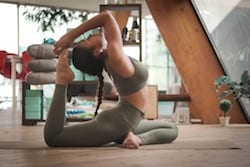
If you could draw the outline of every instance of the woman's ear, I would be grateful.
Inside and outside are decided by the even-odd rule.
[[[97,57],[103,52],[103,49],[101,48],[94,48],[93,53],[94,56]]]

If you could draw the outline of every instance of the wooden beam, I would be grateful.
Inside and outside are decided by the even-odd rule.
[[[112,14],[115,18],[119,26],[120,30],[121,32],[122,30],[122,29],[126,27],[128,20],[128,19],[131,15],[131,11],[134,7],[130,5],[117,5],[111,4],[113,5],[100,5],[100,11],[109,10],[113,13]]]
[[[191,98],[190,107],[191,116],[194,118],[201,118],[204,124],[209,124],[218,123],[218,117],[220,113],[219,107],[219,101],[217,98],[217,94],[215,90],[214,81],[217,77],[223,74],[223,71],[215,53],[209,41],[203,28],[199,21],[190,1],[191,0],[146,0],[147,4],[156,23],[177,67],[186,88]],[[233,101],[234,108],[231,112],[231,122],[238,123],[245,123],[246,119],[237,101]]]
[[[126,27],[128,19],[131,13],[131,11],[117,11],[113,13],[114,16],[118,24],[121,31],[122,31],[123,28]]]

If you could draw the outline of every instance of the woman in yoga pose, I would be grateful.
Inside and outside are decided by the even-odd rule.
[[[137,149],[141,145],[152,144],[169,143],[176,139],[178,134],[178,130],[176,125],[163,120],[143,120],[144,113],[143,108],[146,102],[147,92],[147,88],[146,84],[148,76],[148,72],[145,66],[140,62],[125,55],[122,48],[122,42],[120,30],[114,18],[110,12],[104,11],[62,36],[54,47],[54,52],[58,57],[59,61],[57,67],[56,85],[53,98],[48,115],[44,130],[44,136],[46,144],[53,147],[90,146],[100,146],[112,142],[120,143],[125,148]],[[67,84],[73,80],[74,76],[68,64],[68,53],[67,49],[71,46],[76,38],[87,31],[96,28],[102,28],[102,32],[91,36],[86,39],[81,41],[75,45],[72,54],[73,65],[80,70],[85,73],[98,76],[99,80],[98,97],[98,102],[95,114],[95,118],[89,121],[73,125],[65,126],[65,105]],[[112,79],[119,95],[119,100],[114,108],[105,110],[98,114],[96,114],[101,103],[102,90],[103,84],[103,78],[102,74],[103,70],[107,71]]]

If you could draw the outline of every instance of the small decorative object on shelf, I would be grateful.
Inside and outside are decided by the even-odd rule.
[[[122,30],[122,37],[123,41],[128,41],[128,28],[126,27],[125,26]]]
[[[135,17],[134,17],[132,25],[132,30],[131,28],[130,34],[129,41],[137,43],[135,42],[139,42],[139,32],[140,34],[139,30],[139,26],[137,22],[137,18]]]
[[[133,56],[140,61],[142,61],[142,53],[141,32],[141,14],[142,16],[141,9],[141,4],[128,3],[128,1],[125,3],[119,3],[113,4],[115,3],[109,4],[104,4],[100,5],[100,11],[108,10],[112,12],[114,15],[117,22],[121,31],[121,35],[123,40],[123,43],[125,54],[127,50],[134,49],[136,54],[134,55]]]

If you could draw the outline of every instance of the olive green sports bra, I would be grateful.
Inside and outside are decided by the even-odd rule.
[[[134,65],[135,69],[134,75],[130,77],[129,78],[120,76],[115,72],[108,68],[108,72],[110,73],[113,78],[114,83],[119,94],[119,95],[124,96],[129,95],[140,90],[141,89],[147,84],[148,75],[148,71],[145,65],[137,60],[133,58],[129,57],[129,58]]]

